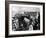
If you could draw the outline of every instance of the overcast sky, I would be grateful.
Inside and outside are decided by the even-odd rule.
[[[12,6],[11,10],[12,8],[12,15],[13,17],[16,13],[20,13],[24,14],[24,12],[40,12],[40,9],[35,7],[20,7]]]

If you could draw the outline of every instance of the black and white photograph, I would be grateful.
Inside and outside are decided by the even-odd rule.
[[[13,6],[11,10],[12,10],[12,30],[15,31],[27,31],[36,30],[40,30],[40,9],[35,7],[23,7]]]
[[[43,24],[44,20],[43,16],[44,18],[43,13],[43,4],[37,3],[33,3],[33,2],[29,4],[29,2],[27,2],[27,5],[25,2],[21,3],[23,2],[19,3],[12,3],[14,4],[10,3],[9,2],[8,9],[9,7],[8,11],[9,13],[8,17],[9,15],[8,22],[8,32],[9,34],[7,35],[23,35],[26,34],[24,35],[28,34],[26,35],[31,34],[33,35],[34,34],[38,35],[37,34],[41,35],[39,34],[43,34],[44,30],[44,22]]]

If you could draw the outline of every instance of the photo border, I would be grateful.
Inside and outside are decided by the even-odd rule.
[[[39,2],[31,2],[19,1],[5,1],[5,37],[18,37],[29,36],[36,36],[45,35],[45,3]],[[18,35],[8,35],[9,33],[9,4],[16,4],[14,3],[21,4],[28,4],[39,5],[43,5],[43,33],[32,34],[28,34]]]

